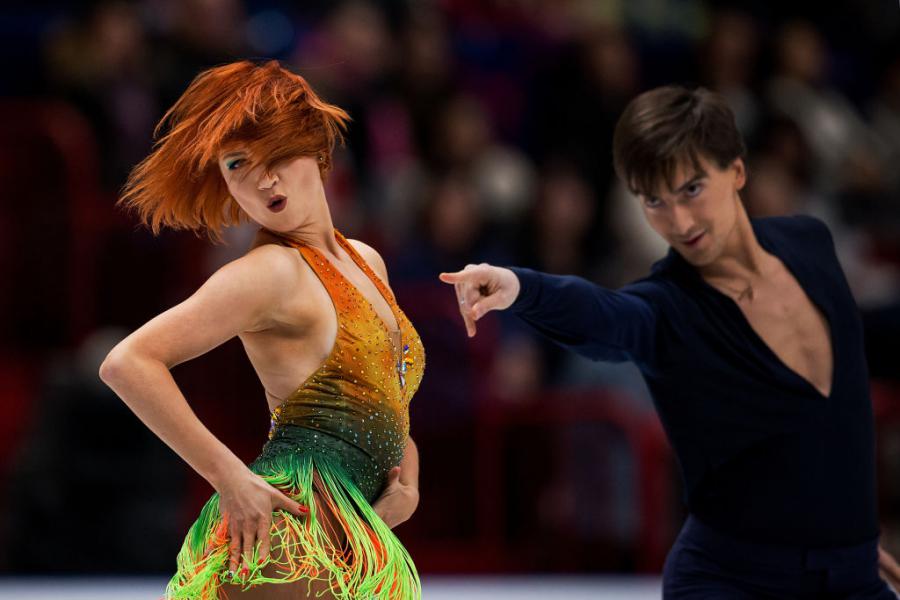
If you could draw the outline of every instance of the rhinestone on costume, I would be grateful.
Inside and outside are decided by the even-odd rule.
[[[359,474],[358,479],[377,487],[389,469],[398,463],[403,454],[409,426],[408,403],[419,387],[425,366],[424,348],[416,331],[397,304],[394,296],[349,242],[336,230],[335,236],[341,246],[370,281],[390,310],[399,331],[400,345],[395,347],[395,339],[369,299],[314,247],[291,241],[331,297],[337,316],[337,334],[331,352],[322,365],[272,413],[270,439],[280,427],[291,425],[312,428],[318,435],[308,441],[340,440],[371,455],[383,472]]]

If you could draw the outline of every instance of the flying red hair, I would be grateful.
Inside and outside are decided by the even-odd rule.
[[[141,221],[156,234],[164,227],[205,232],[212,241],[221,241],[221,229],[247,217],[231,197],[218,166],[218,156],[224,150],[238,146],[248,151],[249,166],[262,163],[268,170],[280,162],[304,156],[319,156],[320,173],[324,182],[332,165],[332,152],[336,142],[342,142],[349,116],[340,108],[323,102],[302,77],[285,69],[274,59],[263,64],[241,61],[213,68],[199,74],[175,104],[166,112],[154,131],[155,144],[151,154],[133,169],[124,188],[119,203],[137,212]],[[167,127],[166,135],[158,136]]]

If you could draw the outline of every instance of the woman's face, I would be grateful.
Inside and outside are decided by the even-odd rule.
[[[261,163],[251,169],[248,165],[248,154],[246,150],[235,149],[221,153],[218,165],[232,197],[252,220],[264,228],[279,232],[287,232],[298,228],[311,219],[319,201],[324,201],[324,190],[317,159],[308,155],[276,164],[269,173]]]

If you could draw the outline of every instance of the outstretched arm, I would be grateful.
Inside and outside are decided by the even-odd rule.
[[[604,288],[578,277],[551,275],[523,268],[504,268],[482,264],[468,266],[456,273],[441,273],[440,280],[455,286],[460,308],[469,336],[476,335],[476,321],[489,311],[509,309],[540,332],[556,342],[590,358],[612,361],[632,360],[648,364],[653,360],[657,322],[657,310],[633,285],[617,291]]]

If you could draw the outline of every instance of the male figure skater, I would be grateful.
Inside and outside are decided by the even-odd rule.
[[[441,273],[441,281],[454,284],[469,336],[476,335],[476,321],[489,311],[509,309],[552,340],[594,360],[634,361],[643,373],[682,471],[689,516],[668,556],[663,577],[663,598],[681,599],[825,598],[886,600],[896,598],[879,575],[896,585],[900,579],[898,564],[878,546],[873,422],[860,317],[835,254],[829,230],[818,220],[803,216],[750,220],[739,197],[746,180],[745,147],[725,100],[711,91],[668,86],[641,94],[627,106],[616,127],[613,143],[616,173],[640,199],[648,224],[672,246],[647,277],[613,292],[574,276],[555,276],[524,269],[470,264],[457,273]]]

